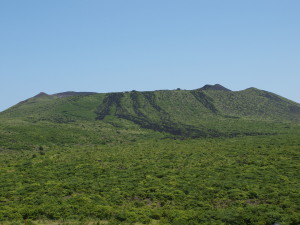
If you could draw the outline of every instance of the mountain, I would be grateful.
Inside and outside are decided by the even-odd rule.
[[[261,132],[267,132],[263,125],[261,128],[253,127],[254,123],[269,123],[275,121],[300,123],[300,104],[294,102],[270,92],[265,91],[254,88],[250,88],[242,91],[232,91],[218,84],[205,86],[195,90],[165,90],[141,92],[137,91],[110,93],[103,94],[91,92],[66,92],[49,95],[43,92],[12,107],[1,113],[0,117],[5,118],[20,118],[30,121],[51,121],[57,123],[69,123],[77,121],[103,121],[107,123],[114,123],[117,127],[120,120],[125,120],[144,128],[156,131],[165,132],[174,135],[189,137],[213,137],[227,135],[238,135],[243,133],[254,134]]]
[[[300,104],[294,102],[270,92],[253,88],[240,91],[232,91],[220,85],[206,85],[201,88],[193,90],[182,90],[134,91],[110,93],[78,92],[68,92],[49,94],[42,92],[13,106],[0,114],[0,223],[4,225],[23,224],[33,225],[52,224],[175,224],[231,224],[235,225],[278,224],[300,224],[299,160],[300,156]]]

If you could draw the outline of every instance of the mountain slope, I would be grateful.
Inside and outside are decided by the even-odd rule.
[[[10,118],[24,118],[35,121],[40,120],[45,120],[57,122],[69,122],[74,121],[79,119],[86,120],[93,120],[95,117],[95,109],[104,96],[105,95],[90,93],[83,93],[76,94],[76,92],[66,92],[52,95],[48,95],[44,93],[41,93],[31,98],[21,102],[5,111],[0,114],[2,116]]]
[[[275,94],[265,91],[253,88],[250,88],[245,90],[236,92],[220,91],[207,91],[205,92],[208,96],[214,100],[214,104],[217,109],[225,115],[245,117],[265,119],[271,119],[286,120],[299,121],[300,109],[300,104],[291,101]]]
[[[108,123],[118,124],[120,120],[129,121],[143,128],[169,133],[173,135],[177,135],[191,137],[212,137],[226,135],[236,135],[244,133],[252,134],[259,133],[266,133],[270,125],[273,121],[284,122],[300,122],[300,105],[275,94],[265,91],[252,88],[241,91],[232,91],[220,85],[206,85],[202,88],[194,90],[171,90],[139,92],[137,91],[101,94],[89,92],[68,92],[49,95],[42,93],[18,104],[1,113],[0,117],[7,118],[21,118],[30,121],[50,121],[58,123],[68,123],[78,121],[94,121],[98,120]]]

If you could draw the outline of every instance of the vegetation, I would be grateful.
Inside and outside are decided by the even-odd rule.
[[[100,94],[85,94],[62,97],[43,94],[21,103],[0,114],[0,222],[6,224],[47,224],[239,224],[256,224],[273,225],[300,224],[300,176],[299,172],[300,144],[299,105],[274,94],[254,89],[237,92],[225,90],[199,90],[190,91],[178,90],[171,91],[139,92]]]

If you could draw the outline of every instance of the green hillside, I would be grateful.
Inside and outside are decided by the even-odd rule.
[[[246,133],[252,133],[267,132],[271,123],[275,121],[286,122],[294,122],[298,123],[300,120],[300,104],[290,101],[272,93],[252,88],[241,91],[234,92],[225,88],[220,85],[215,88],[207,85],[200,89],[188,91],[189,90],[183,90],[143,92],[134,91],[122,93],[109,93],[105,94],[89,93],[75,93],[49,95],[45,94],[38,95],[14,106],[0,114],[1,118],[20,118],[31,122],[44,121],[49,121],[59,123],[71,123],[77,121],[94,121],[96,120],[113,123],[117,126],[120,119],[132,122],[143,128],[154,130],[187,137],[203,137],[230,136]],[[256,126],[258,122],[263,125],[260,127]]]
[[[219,85],[207,85],[195,90],[166,90],[141,92],[137,91],[111,93],[67,92],[50,95],[41,93],[14,106],[0,113],[0,223],[5,225],[30,224],[171,224],[193,224],[244,225],[248,224],[275,225],[300,224],[300,177],[299,173],[300,145],[300,104],[294,102],[272,93],[252,88],[241,91],[231,91]]]

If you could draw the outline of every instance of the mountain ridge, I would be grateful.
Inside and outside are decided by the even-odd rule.
[[[17,106],[19,103],[23,103],[30,99],[34,98],[43,97],[60,97],[60,98],[77,96],[86,95],[100,94],[121,93],[129,93],[130,91],[109,92],[105,93],[81,91],[67,91],[63,92],[60,92],[52,94],[48,94],[44,92],[41,92],[34,96],[24,100],[16,104]],[[234,91],[231,90],[219,84],[210,85],[212,84],[206,84],[200,88],[188,90],[178,88],[175,90],[180,91],[184,90],[187,91],[207,91],[211,90],[216,91],[240,92],[247,91],[255,91],[255,90],[259,91],[263,91],[279,96],[279,95],[263,90],[258,89],[254,87],[250,87],[242,90]],[[167,90],[163,89],[163,90],[144,91],[135,91],[137,92],[147,92],[166,91],[174,91],[172,90]],[[299,104],[298,102],[288,99],[287,100],[294,103]],[[10,108],[16,106],[14,105],[2,111],[3,112],[9,109]],[[135,90],[132,90],[133,93]]]
[[[0,118],[20,118],[29,121],[49,121],[57,123],[70,123],[78,121],[103,121],[106,123],[112,123],[118,126],[119,120],[130,122],[143,128],[161,132],[165,132],[173,135],[196,138],[199,137],[212,137],[226,135],[237,135],[242,133],[255,134],[260,133],[253,129],[242,127],[246,124],[257,123],[260,121],[270,122],[274,121],[291,122],[300,123],[300,105],[292,101],[270,92],[265,91],[254,88],[250,88],[240,91],[232,91],[218,84],[214,85],[206,85],[201,88],[193,90],[169,90],[147,91],[139,91],[104,93],[86,92],[64,92],[51,95],[42,92],[35,96],[19,103],[12,107],[0,113]]]

